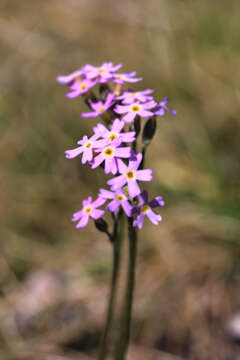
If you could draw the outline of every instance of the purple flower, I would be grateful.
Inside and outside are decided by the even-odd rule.
[[[121,143],[121,138],[117,138],[112,141],[110,145],[105,146],[101,149],[97,149],[96,152],[100,152],[100,154],[96,156],[93,160],[92,165],[92,169],[94,169],[100,165],[104,160],[105,162],[105,166],[104,171],[106,174],[113,173],[111,174],[116,174],[118,170],[118,162],[119,158],[129,158],[131,155],[131,148],[129,147],[118,147]]]
[[[70,84],[69,88],[72,90],[70,92],[65,95],[67,98],[74,98],[87,92],[98,82],[96,81],[92,81],[87,79],[83,79],[79,78],[80,79],[75,80],[71,86]]]
[[[107,184],[111,185],[111,190],[116,190],[123,187],[126,183],[128,186],[128,192],[130,197],[133,198],[138,195],[141,191],[137,182],[137,180],[142,181],[152,181],[152,169],[137,170],[141,162],[142,158],[142,154],[140,153],[130,159],[128,166],[123,163],[119,158],[118,163],[118,168],[121,175],[107,181]]]
[[[118,119],[114,119],[111,129],[111,130],[108,129],[103,125],[99,123],[96,127],[92,127],[95,134],[102,137],[107,140],[106,144],[110,144],[115,138],[117,138],[121,137],[121,141],[124,142],[133,142],[135,139],[135,133],[134,131],[130,132],[125,132],[121,133],[125,124],[124,123],[124,122]]]
[[[94,135],[88,139],[87,135],[83,137],[83,139],[77,142],[81,146],[74,149],[65,151],[66,158],[70,159],[74,158],[82,153],[83,153],[82,159],[82,163],[84,164],[87,162],[91,161],[93,158],[93,149],[95,149],[102,145],[102,144],[101,140],[97,141],[98,136],[96,135]]]
[[[112,82],[119,84],[124,84],[124,82],[128,82],[133,83],[138,82],[142,80],[142,78],[134,78],[134,77],[136,74],[136,72],[129,72],[131,73],[127,73],[115,74],[114,73]]]
[[[55,79],[61,84],[69,84],[74,81],[83,78],[84,72],[83,68],[80,70],[74,71],[74,72],[68,75],[59,76]]]
[[[123,209],[127,216],[131,217],[132,207],[129,202],[127,197],[123,192],[121,189],[119,189],[115,191],[114,192],[103,189],[100,189],[99,197],[101,197],[106,200],[112,200],[107,206],[106,208],[110,211],[115,213],[116,212],[118,211],[120,205]]]
[[[151,101],[143,104],[136,102],[130,105],[117,105],[114,110],[116,113],[121,114],[127,114],[121,119],[126,123],[131,123],[137,115],[138,115],[144,118],[149,117],[153,115],[153,112],[148,110],[155,107],[157,103],[155,101]]]
[[[92,198],[90,195],[90,197],[82,202],[82,209],[79,211],[74,213],[72,219],[72,221],[79,221],[77,225],[76,224],[76,228],[82,228],[86,226],[89,220],[89,216],[95,220],[99,219],[104,213],[104,211],[102,210],[97,209],[97,207],[102,206],[105,202],[106,200],[101,197],[99,197],[93,202],[92,203]]]
[[[107,63],[103,63],[100,67],[96,67],[91,65],[86,65],[85,70],[86,68],[86,75],[88,79],[93,79],[98,78],[100,83],[103,83],[108,81],[112,79],[113,77],[113,73],[118,70],[122,67],[122,64],[119,64],[115,66],[110,62],[105,62]]]
[[[159,214],[155,213],[152,209],[156,207],[163,206],[164,206],[165,202],[163,200],[161,196],[159,196],[155,198],[151,201],[149,203],[148,198],[148,194],[146,190],[144,190],[139,196],[138,194],[139,205],[134,207],[132,211],[132,215],[137,214],[137,216],[133,223],[133,226],[136,227],[136,226],[140,229],[142,228],[144,221],[146,215],[154,225],[158,225],[158,224],[162,219],[162,218]]]
[[[102,114],[111,107],[114,103],[113,101],[114,95],[113,93],[109,93],[107,96],[105,103],[101,102],[103,101],[91,102],[91,106],[94,111],[93,112],[83,113],[80,115],[85,118],[89,117],[93,117],[94,118]]]
[[[148,96],[148,95],[153,93],[153,90],[151,89],[147,89],[143,91],[134,92],[130,91],[125,91],[122,95],[117,97],[117,100],[123,100],[122,103],[125,104],[131,104],[138,101],[139,102],[144,103],[144,102],[152,100],[153,98],[152,96]]]
[[[157,106],[157,108],[155,112],[155,115],[162,116],[166,115],[165,114],[165,111],[169,111],[172,115],[176,115],[176,110],[173,110],[169,108],[166,104],[167,104],[169,100],[168,97],[165,97]]]

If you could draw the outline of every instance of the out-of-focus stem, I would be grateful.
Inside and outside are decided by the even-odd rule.
[[[111,241],[113,245],[113,262],[111,284],[111,288],[109,298],[106,321],[102,339],[101,347],[100,352],[98,359],[101,360],[105,360],[108,354],[109,348],[110,336],[111,332],[115,306],[117,290],[117,285],[120,265],[121,253],[121,248],[123,228],[123,213],[121,209],[117,216],[113,216],[114,220],[114,226],[113,233],[111,237]]]
[[[132,313],[133,296],[135,280],[136,254],[137,256],[137,231],[136,227],[133,227],[133,218],[128,218],[128,231],[129,253],[128,264],[127,283],[125,295],[124,302],[121,314],[120,323],[120,332],[118,341],[115,349],[114,360],[124,360],[126,355],[127,350],[130,338],[131,317]]]

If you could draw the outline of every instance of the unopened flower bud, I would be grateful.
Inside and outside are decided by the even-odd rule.
[[[139,116],[136,116],[134,120],[134,130],[136,134],[135,137],[136,135],[136,139],[137,138],[141,130],[141,120]]]
[[[115,84],[114,92],[115,96],[117,96],[121,95],[122,91],[123,93],[123,88],[124,88],[123,84]]]
[[[106,233],[108,233],[108,225],[106,221],[102,218],[98,218],[100,219],[95,220],[95,227],[100,231]]]
[[[156,119],[155,117],[151,117],[146,123],[143,130],[142,140],[143,142],[143,147],[146,148],[149,144],[154,136],[156,129]]]
[[[109,88],[108,84],[105,83],[101,83],[99,86],[99,92],[103,100],[104,99],[105,101],[105,97],[106,99],[108,93],[110,92],[110,88]]]

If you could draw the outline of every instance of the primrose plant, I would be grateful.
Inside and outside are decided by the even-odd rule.
[[[116,294],[121,255],[121,239],[124,217],[128,220],[129,262],[125,296],[120,316],[120,332],[113,353],[113,359],[118,360],[124,360],[129,342],[133,290],[134,286],[137,237],[137,228],[142,229],[146,216],[153,225],[158,225],[162,219],[155,209],[164,206],[164,200],[160,195],[150,200],[147,190],[141,188],[142,184],[152,181],[153,177],[153,170],[144,167],[146,150],[155,134],[157,122],[155,118],[165,116],[167,112],[176,116],[176,111],[169,108],[167,97],[158,102],[152,96],[154,90],[133,91],[127,84],[140,82],[142,78],[136,78],[136,72],[120,73],[121,64],[114,66],[111,62],[107,62],[98,67],[87,64],[69,75],[56,77],[60,84],[66,85],[68,90],[65,96],[70,99],[81,96],[90,110],[81,114],[81,118],[100,118],[102,122],[96,124],[92,129],[93,133],[89,136],[85,135],[77,142],[78,146],[65,152],[66,158],[71,159],[80,156],[82,164],[88,164],[93,170],[99,167],[110,177],[106,184],[107,188],[101,188],[95,200],[90,196],[82,201],[82,208],[73,214],[72,221],[76,222],[76,228],[84,228],[88,223],[90,218],[94,220],[96,228],[107,235],[113,246],[113,267],[110,297],[105,328],[103,334],[99,360],[103,360],[108,356]],[[113,220],[112,230],[109,232],[109,226],[103,218],[105,211],[110,212]],[[143,121],[145,121],[142,132],[141,140],[139,140]],[[101,209],[105,205],[105,210]]]

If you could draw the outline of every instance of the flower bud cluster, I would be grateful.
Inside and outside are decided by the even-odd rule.
[[[66,158],[70,159],[80,156],[83,164],[88,163],[93,170],[102,165],[105,173],[113,175],[107,182],[109,189],[100,189],[96,200],[94,202],[90,196],[82,202],[82,209],[74,214],[72,220],[77,222],[76,228],[82,228],[86,226],[90,217],[96,221],[103,217],[104,211],[100,207],[107,203],[106,210],[116,214],[121,207],[128,217],[134,217],[133,225],[142,228],[146,215],[155,226],[161,221],[161,216],[152,209],[165,205],[161,195],[149,201],[147,190],[141,190],[139,182],[148,182],[152,180],[152,169],[143,169],[144,163],[143,154],[153,137],[156,129],[156,117],[165,115],[168,110],[172,115],[176,115],[176,111],[171,109],[167,106],[168,98],[164,98],[161,102],[156,102],[152,96],[153,90],[149,89],[135,92],[130,89],[124,90],[124,84],[139,82],[143,78],[136,78],[136,72],[124,73],[116,72],[122,67],[121,63],[115,66],[109,62],[97,67],[88,64],[69,75],[56,77],[58,82],[67,86],[68,90],[66,97],[72,99],[81,95],[91,111],[80,114],[84,118],[93,118],[100,117],[103,122],[93,127],[93,134],[89,137],[85,135],[77,142],[79,146],[65,152]],[[141,118],[148,118],[143,130],[142,143],[142,152],[136,153],[137,140],[141,127]],[[98,221],[97,226],[102,232],[105,227]],[[98,91],[98,96],[93,92],[93,88]]]

